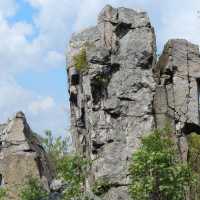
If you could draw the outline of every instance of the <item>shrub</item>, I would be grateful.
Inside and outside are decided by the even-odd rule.
[[[83,186],[85,181],[87,169],[89,162],[85,159],[78,155],[67,155],[63,157],[58,164],[58,177],[65,180],[67,182],[67,186],[64,192],[64,200],[77,199],[82,197],[83,195]]]
[[[43,140],[43,146],[46,151],[51,162],[55,167],[56,177],[57,178],[65,181],[66,183],[66,188],[63,193],[63,200],[79,199],[84,197],[83,190],[82,192],[82,187],[84,184],[86,176],[87,168],[89,164],[89,163],[86,159],[79,155],[75,155],[71,153],[69,153],[69,139],[67,138],[63,139],[60,137],[54,138],[51,132],[52,131],[46,131],[45,135],[46,135],[44,139]]]
[[[188,159],[190,165],[195,172],[200,173],[200,136],[194,133],[190,134],[192,135],[189,135],[187,139],[188,139],[189,152]]]
[[[197,180],[196,184],[192,187],[191,186],[191,190],[190,195],[191,193],[190,199],[193,200],[199,200],[200,198],[200,136],[194,133],[193,133],[189,135],[187,139],[188,139],[189,154],[188,155],[188,162],[193,171],[193,173],[195,173]]]
[[[51,131],[45,131],[45,137],[41,139],[44,148],[52,164],[55,166],[56,178],[63,180],[66,184],[66,188],[62,194],[62,200],[89,200],[89,197],[86,197],[83,192],[83,186],[85,182],[86,174],[89,163],[86,159],[81,156],[72,154],[69,153],[69,138],[62,139],[61,137],[54,138]],[[27,180],[21,189],[20,194],[21,200],[47,200],[48,193],[44,189],[38,179],[33,177],[28,177]]]
[[[170,135],[163,131],[155,130],[151,135],[146,136],[141,139],[141,147],[133,154],[132,161],[130,167],[131,183],[129,189],[131,197],[135,200],[151,200],[149,199],[158,200],[164,200],[168,199],[173,200],[184,200],[186,195],[188,195],[188,189],[194,182],[194,176],[190,167],[186,163],[182,163],[177,157],[177,153],[176,146],[170,138]]]
[[[7,197],[6,193],[7,195],[6,190],[6,189],[2,187],[0,189],[0,200],[6,200],[6,195]]]
[[[65,138],[63,139],[60,137],[58,137],[54,138],[51,131],[50,130],[46,130],[45,132],[45,136],[42,140],[43,142],[43,146],[48,156],[49,160],[55,171],[56,173],[58,164],[64,155],[66,155],[69,151],[69,138]]]
[[[75,55],[73,58],[74,64],[76,68],[79,72],[84,72],[87,68],[88,65],[87,60],[86,49],[84,48],[82,48],[79,53],[80,54]]]
[[[42,185],[37,178],[32,177],[28,177],[27,180],[22,188],[21,187],[20,196],[21,200],[40,200],[46,197],[47,196],[47,192],[46,191],[43,187]]]

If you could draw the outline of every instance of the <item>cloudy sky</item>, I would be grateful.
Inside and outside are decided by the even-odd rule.
[[[42,134],[45,129],[51,129],[55,135],[66,135],[69,124],[69,110],[66,77],[65,51],[70,35],[74,32],[95,24],[98,12],[107,4],[115,6],[124,6],[147,11],[156,30],[158,51],[160,52],[165,42],[170,38],[185,38],[195,43],[200,44],[200,12],[200,0],[169,0],[165,1],[161,0],[0,0],[0,123],[5,121],[17,111],[21,110],[25,112],[32,129]]]

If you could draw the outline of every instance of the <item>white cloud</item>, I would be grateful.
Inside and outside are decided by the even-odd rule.
[[[136,1],[128,0],[83,0],[79,7],[77,7],[78,13],[77,17],[75,20],[75,30],[78,30],[90,25],[94,25],[96,22],[97,15],[99,12],[106,4],[110,4],[116,7],[121,6],[129,7],[135,9],[146,10],[150,16],[153,25],[155,26],[157,35],[157,41],[160,52],[161,48],[168,39],[175,38],[185,38],[195,43],[200,44],[200,18],[198,18],[197,10],[200,10],[200,0],[175,0],[177,1],[171,0],[166,1],[154,0],[134,0]]]
[[[185,0],[170,1],[150,0],[94,0],[75,0],[71,1],[67,0],[25,0],[38,11],[34,18],[34,25],[21,22],[10,25],[6,19],[5,16],[16,13],[17,1],[11,0],[7,0],[0,3],[0,11],[4,10],[4,15],[0,17],[0,38],[1,42],[0,53],[0,67],[10,71],[14,70],[18,72],[21,69],[30,68],[36,70],[47,69],[50,67],[62,67],[65,65],[64,52],[67,42],[72,32],[95,24],[99,12],[106,4],[110,4],[116,7],[119,6],[124,6],[134,8],[139,8],[147,10],[157,28],[156,30],[158,39],[158,42],[163,44],[169,37],[185,37],[195,42],[200,42],[199,36],[199,23],[200,19],[197,18],[197,10],[200,9],[200,0],[194,0],[189,1]],[[37,36],[32,41],[27,38],[27,36],[31,36],[37,30]]]
[[[15,14],[17,9],[17,6],[15,0],[1,0],[0,3],[0,15],[3,16],[7,17]]]
[[[77,13],[77,17],[75,20],[75,25],[74,30],[77,31],[80,29],[82,29],[88,26],[96,24],[97,17],[99,13],[106,4],[112,5],[114,7],[120,7],[124,6],[125,7],[129,7],[134,9],[138,9],[142,10],[149,7],[151,4],[151,0],[133,0],[135,1],[129,0],[86,0],[82,0],[84,1],[79,1],[79,3],[77,7],[78,12]]]
[[[8,1],[0,1],[0,60],[0,113],[1,111],[0,122],[4,122],[17,111],[22,110],[26,115],[32,127],[37,131],[41,133],[45,129],[51,129],[54,133],[61,134],[67,134],[63,131],[67,125],[67,117],[65,113],[65,108],[62,102],[60,102],[52,97],[37,93],[37,91],[25,89],[25,87],[18,84],[15,79],[15,76],[25,70],[29,69],[37,71],[42,70],[46,70],[57,67],[64,67],[65,65],[64,51],[65,47],[64,36],[67,31],[67,28],[64,33],[65,25],[65,19],[62,19],[58,11],[57,18],[56,27],[52,27],[55,12],[52,12],[55,7],[47,4],[50,1],[36,1],[38,10],[38,14],[35,20],[35,24],[20,21],[15,23],[10,24],[7,18],[13,16],[17,10],[17,1],[6,0]],[[33,35],[36,30],[37,36],[30,40],[29,37]],[[46,22],[44,17],[47,13],[50,19]],[[59,30],[61,24],[63,30]],[[57,32],[60,31],[60,37]]]
[[[30,112],[36,115],[38,115],[39,112],[43,111],[45,112],[51,109],[55,106],[55,102],[53,98],[51,97],[46,97],[43,99],[44,98],[39,98],[38,100],[31,102],[29,106],[28,105],[28,109],[30,110]]]
[[[50,94],[45,95],[39,94],[35,91],[27,89],[15,81],[15,76],[25,70],[48,70],[52,68],[63,67],[65,66],[64,52],[68,41],[72,32],[96,24],[97,15],[106,4],[110,4],[116,7],[120,6],[124,6],[137,9],[140,8],[148,11],[153,23],[156,27],[157,39],[159,48],[170,38],[178,37],[181,38],[186,38],[195,43],[200,43],[200,20],[197,16],[197,12],[200,8],[200,0],[170,0],[166,1],[154,0],[75,0],[25,0],[35,9],[37,9],[32,23],[24,22],[20,21],[12,24],[8,22],[8,18],[14,15],[20,5],[17,0],[0,0],[0,71],[1,69],[0,78],[0,121],[4,121],[9,115],[19,110],[23,110],[27,115],[33,126],[40,131],[44,128],[52,128],[55,132],[57,129],[61,133],[67,125],[66,115],[67,113],[62,104],[54,97]],[[32,36],[36,33],[35,37]]]
[[[8,118],[11,118],[15,113],[19,111],[23,111],[26,115],[28,121],[33,129],[37,132],[41,134],[43,133],[45,129],[51,129],[54,134],[65,135],[66,133],[66,127],[68,127],[65,104],[64,106],[58,102],[52,97],[48,96],[44,96],[38,97],[38,95],[32,91],[27,90],[20,86],[12,79],[4,82],[0,82],[0,111],[1,113],[0,118],[0,122],[6,122]]]
[[[30,123],[30,126],[34,128],[35,131],[38,131],[38,133],[43,134],[44,132],[44,130],[48,129],[52,131],[53,134],[58,136],[59,135],[66,136],[68,127],[69,127],[69,119],[67,115],[67,111],[66,107],[56,102],[56,106],[55,106],[52,108],[44,110],[39,110],[37,114],[33,114],[32,112],[27,112],[27,117]]]
[[[14,82],[13,80],[9,81],[6,81],[2,83],[2,81],[1,80],[0,89],[0,109],[1,113],[0,117],[0,121],[5,121],[9,116],[9,115],[13,114],[19,110],[24,110],[24,105],[26,108],[26,102],[28,102],[31,98],[30,92],[25,90]]]
[[[48,67],[54,68],[54,66],[59,65],[57,66],[62,66],[64,67],[63,61],[65,60],[64,51],[62,54],[57,52],[57,51],[52,50],[54,51],[49,51],[46,56],[44,60],[44,61]]]
[[[188,0],[176,1],[169,0],[164,3],[164,5],[163,6],[160,2],[159,6],[161,11],[160,23],[158,32],[157,36],[159,45],[162,44],[171,38],[184,38],[194,43],[200,44],[200,20],[198,17],[197,11],[200,9],[200,1],[196,0],[186,1]]]
[[[6,11],[4,15],[0,15],[0,39],[1,43],[0,50],[0,69],[6,71],[17,73],[24,69],[45,70],[49,68],[49,67],[53,68],[62,67],[65,65],[64,50],[66,45],[67,29],[66,24],[68,15],[64,11],[64,7],[62,10],[62,14],[60,11],[56,13],[54,9],[60,10],[60,7],[63,3],[59,4],[55,1],[49,0],[51,1],[36,1],[38,4],[38,15],[35,17],[34,24],[22,22],[18,22],[10,25],[6,17],[9,13],[14,15],[15,11],[11,12],[15,7],[11,3],[4,5],[0,3],[0,11],[5,8]],[[33,40],[29,40],[29,36],[32,36],[36,31],[37,35]],[[54,2],[53,4],[48,2]],[[57,8],[54,6],[57,5]],[[11,2],[10,0],[7,2]],[[8,6],[8,8],[4,7]],[[5,2],[7,1],[0,1]]]
[[[54,135],[60,135],[64,136],[67,132],[66,128],[68,127],[67,122],[66,107],[63,105],[56,103],[54,98],[49,96],[50,97],[40,97],[29,102],[27,106],[27,111],[26,111],[28,119],[30,120],[31,127],[34,127],[37,132],[38,130],[40,134],[44,134],[45,129],[50,129]]]

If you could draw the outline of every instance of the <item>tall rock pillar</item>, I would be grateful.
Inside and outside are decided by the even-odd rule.
[[[155,74],[157,82],[156,93],[154,99],[154,110],[156,114],[155,116],[156,126],[161,129],[168,121],[172,126],[176,135],[178,146],[180,150],[180,154],[183,160],[187,160],[188,147],[187,142],[186,136],[194,132],[200,134],[199,118],[200,110],[200,60],[199,47],[183,39],[172,39],[167,42],[163,51],[155,68]]]
[[[86,190],[91,190],[94,184],[99,181],[109,183],[109,187],[103,192],[102,196],[105,200],[109,199],[113,200],[128,199],[127,185],[128,183],[128,168],[132,153],[138,148],[140,142],[140,137],[147,133],[154,127],[153,106],[153,97],[155,90],[155,83],[153,77],[152,70],[155,64],[155,36],[153,28],[146,13],[124,8],[119,8],[115,9],[110,6],[106,6],[99,15],[97,26],[85,30],[72,36],[70,43],[68,57],[68,70],[71,118],[71,131],[75,147],[78,152],[88,157],[92,162],[89,176],[87,179]]]

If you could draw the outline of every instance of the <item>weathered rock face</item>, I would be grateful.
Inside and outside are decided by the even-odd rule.
[[[29,127],[26,121],[25,117],[23,113],[18,112],[15,117],[6,124],[0,126],[0,175],[1,179],[0,182],[4,187],[8,189],[9,195],[9,199],[15,200],[19,199],[18,194],[20,186],[22,185],[27,177],[30,176],[38,177],[42,182],[48,191],[50,182],[53,174],[50,168],[48,160],[43,148],[37,138],[33,133]]]
[[[130,9],[122,8],[114,9],[108,5],[99,15],[97,26],[72,36],[70,43],[69,60],[68,66],[70,87],[69,87],[71,106],[71,116],[72,132],[74,139],[76,149],[81,152],[86,154],[92,161],[90,177],[88,177],[88,189],[92,186],[94,182],[100,179],[109,180],[110,188],[104,196],[104,199],[128,199],[127,191],[128,177],[128,167],[129,161],[133,152],[139,146],[139,138],[144,134],[149,132],[154,127],[153,107],[152,109],[153,96],[155,89],[155,82],[153,78],[152,69],[155,63],[155,38],[154,31],[145,12],[137,12]],[[87,70],[77,77],[78,81],[73,81],[74,77],[74,56],[78,54],[81,48],[86,48],[88,65]]]
[[[200,108],[199,104],[200,96],[200,86],[199,82],[200,74],[200,59],[199,50],[198,46],[191,43],[185,40],[178,39],[176,40],[170,40],[165,46],[163,53],[158,62],[155,72],[157,84],[156,94],[154,98],[154,108],[156,115],[155,115],[157,127],[163,127],[166,122],[170,122],[176,133],[177,139],[179,146],[182,159],[187,160],[187,154],[188,150],[187,143],[185,136],[193,132],[200,133],[199,120],[199,114]]]
[[[154,31],[146,13],[124,8],[115,9],[110,6],[106,6],[100,14],[98,18],[98,22],[97,26],[73,35],[70,44],[68,58],[68,69],[69,87],[71,110],[71,127],[74,144],[77,151],[85,155],[92,160],[90,172],[86,185],[86,190],[90,190],[96,181],[103,180],[110,184],[108,188],[102,196],[103,199],[118,200],[125,200],[129,199],[127,190],[127,186],[129,182],[128,173],[128,168],[131,155],[137,149],[140,144],[140,139],[144,134],[148,134],[153,128],[162,128],[169,122],[174,130],[174,137],[177,142],[182,159],[186,160],[188,148],[187,144],[186,135],[194,131],[200,134],[199,119],[199,115],[200,107],[198,90],[200,92],[200,59],[198,47],[184,40],[170,40],[166,45],[162,55],[157,63],[155,54],[156,48]],[[75,58],[82,50],[86,50],[86,55],[87,67],[78,72]]]

